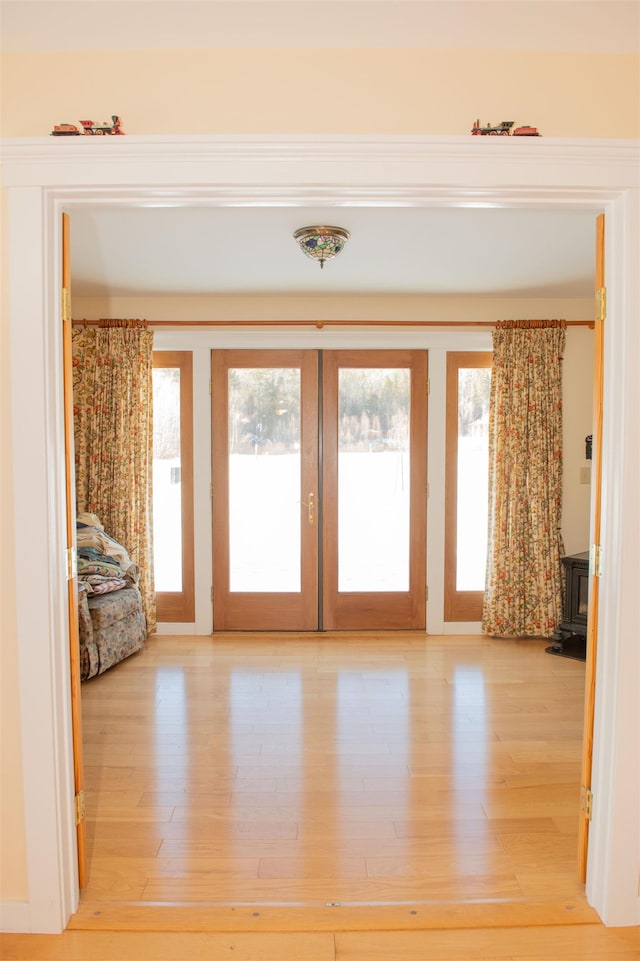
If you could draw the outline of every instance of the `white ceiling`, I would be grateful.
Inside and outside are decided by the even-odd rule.
[[[168,207],[152,208],[106,206],[75,208],[71,218],[71,259],[74,296],[262,294],[407,294],[539,297],[590,297],[593,291],[595,212],[578,210],[352,207],[311,208],[285,207]],[[292,233],[299,227],[323,222],[348,228],[352,235],[343,252],[322,269],[300,251]]]

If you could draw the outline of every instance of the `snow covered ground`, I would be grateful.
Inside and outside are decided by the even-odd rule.
[[[341,453],[339,472],[339,590],[344,591],[403,591],[408,589],[409,511],[409,455],[400,451]],[[307,515],[301,504],[299,455],[237,454],[230,456],[231,586],[232,591],[285,592],[300,590],[300,523]],[[458,530],[458,590],[483,590],[486,548],[487,463],[486,443],[470,438],[462,438],[459,451]],[[171,483],[172,471],[179,462],[164,460],[157,463],[154,478],[155,588],[159,591],[181,591],[181,562],[180,483]]]

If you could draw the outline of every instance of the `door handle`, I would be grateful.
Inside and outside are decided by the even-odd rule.
[[[302,506],[306,507],[308,512],[308,518],[309,524],[314,524],[315,520],[315,496],[313,492],[310,492],[308,496],[308,502],[301,502]]]

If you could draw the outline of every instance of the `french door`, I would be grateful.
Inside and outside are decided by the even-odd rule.
[[[212,391],[213,617],[215,630],[316,630],[318,622],[318,415],[318,382],[317,359],[313,351],[222,351],[212,351]]]
[[[212,352],[213,630],[357,630],[424,629],[426,620],[426,434],[427,359],[424,351],[277,351],[225,350]]]

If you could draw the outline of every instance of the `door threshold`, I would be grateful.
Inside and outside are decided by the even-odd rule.
[[[67,930],[140,931],[249,932],[320,931],[405,931],[599,924],[601,919],[582,896],[571,899],[532,900],[524,898],[520,900],[478,899],[463,901],[427,901],[392,904],[377,902],[307,904],[291,903],[274,904],[179,902],[81,902],[76,914],[70,919]]]

